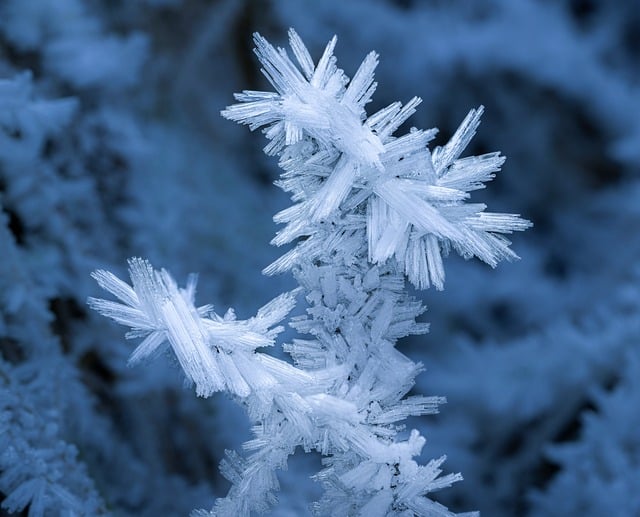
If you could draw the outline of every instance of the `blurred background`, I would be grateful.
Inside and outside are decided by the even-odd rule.
[[[277,160],[263,155],[264,137],[220,118],[219,113],[241,89],[271,89],[260,73],[250,34],[257,30],[273,43],[285,47],[287,28],[294,27],[317,60],[330,36],[338,34],[337,63],[351,76],[370,49],[379,52],[378,89],[367,112],[419,95],[424,101],[408,125],[441,129],[434,146],[446,142],[471,107],[486,106],[483,123],[466,154],[501,151],[508,159],[495,180],[472,197],[496,211],[520,213],[536,226],[513,239],[520,261],[492,268],[451,256],[447,261],[445,290],[414,293],[427,303],[431,334],[399,343],[403,352],[426,365],[415,391],[449,398],[439,415],[408,422],[427,436],[422,462],[446,453],[448,472],[462,472],[465,480],[437,495],[453,511],[479,510],[486,516],[640,516],[640,165],[640,2],[636,0],[134,0],[3,0],[0,5],[0,494],[3,510],[25,515],[45,507],[55,516],[70,508],[82,515],[187,515],[192,508],[208,508],[229,486],[216,469],[225,449],[238,448],[249,435],[249,423],[242,411],[222,395],[203,401],[183,387],[180,369],[165,357],[144,367],[126,368],[126,359],[136,344],[86,307],[86,296],[102,296],[88,273],[102,267],[126,278],[126,258],[141,255],[182,281],[188,272],[200,272],[198,304],[213,303],[219,313],[231,306],[245,319],[273,296],[294,286],[290,276],[266,278],[259,271],[285,251],[268,245],[277,228],[270,218],[289,201],[272,183],[278,176]],[[319,469],[320,458],[303,454],[282,475],[281,503],[273,515],[308,515],[307,505],[321,494],[308,476]]]

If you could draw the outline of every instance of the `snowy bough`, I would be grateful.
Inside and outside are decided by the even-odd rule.
[[[126,337],[143,339],[129,359],[133,364],[171,349],[199,397],[226,390],[245,407],[252,422],[254,438],[245,444],[245,457],[231,452],[220,467],[233,486],[210,510],[199,510],[193,515],[232,516],[268,511],[276,502],[277,471],[297,447],[322,453],[324,467],[315,477],[324,487],[323,499],[312,504],[314,514],[344,516],[455,515],[430,498],[430,494],[462,479],[460,474],[442,475],[442,457],[420,466],[415,460],[426,441],[415,429],[405,441],[397,436],[406,417],[436,413],[444,398],[408,394],[421,367],[395,349],[395,342],[406,335],[427,333],[428,325],[415,321],[425,308],[407,293],[405,278],[417,288],[443,288],[445,277],[442,259],[451,249],[494,266],[501,260],[517,258],[504,235],[531,226],[517,215],[486,212],[483,204],[466,203],[470,192],[484,187],[505,160],[498,153],[459,158],[476,131],[483,108],[472,110],[447,144],[430,151],[427,145],[437,131],[412,129],[405,136],[393,134],[414,112],[421,99],[415,98],[403,106],[397,102],[368,117],[364,109],[375,90],[374,72],[379,56],[370,52],[351,80],[336,65],[334,36],[316,65],[294,30],[288,33],[294,59],[256,33],[254,49],[275,92],[247,91],[235,95],[238,103],[221,112],[225,118],[263,130],[269,142],[264,152],[278,156],[283,173],[277,185],[291,194],[293,205],[274,216],[284,226],[271,243],[279,245],[295,242],[295,246],[263,271],[268,275],[291,271],[301,287],[266,304],[255,317],[240,322],[231,309],[222,317],[209,306],[195,306],[195,276],[181,289],[165,270],[158,271],[143,259],[130,259],[131,286],[105,271],[95,271],[95,280],[120,301],[89,299],[91,307],[131,329]],[[294,364],[276,358],[259,350],[273,344],[297,298],[303,297],[308,305],[305,316],[290,317],[289,324],[305,337],[283,345]]]

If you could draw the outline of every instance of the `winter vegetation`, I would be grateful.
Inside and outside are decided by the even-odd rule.
[[[274,221],[287,224],[271,242],[279,245],[299,240],[296,246],[263,270],[269,274],[292,270],[310,307],[289,324],[308,338],[283,345],[296,366],[256,350],[271,345],[282,327],[275,327],[295,306],[294,292],[282,294],[264,306],[249,320],[239,322],[231,308],[223,317],[213,312],[213,306],[195,307],[195,277],[191,277],[185,289],[179,289],[168,272],[156,270],[142,258],[128,261],[132,287],[105,270],[96,271],[93,278],[122,303],[90,297],[89,306],[130,329],[127,338],[144,338],[128,360],[134,365],[169,345],[197,395],[206,397],[223,390],[245,406],[253,425],[253,438],[242,446],[249,454],[246,459],[229,452],[220,469],[232,485],[227,497],[217,500],[213,510],[198,515],[245,515],[267,511],[276,499],[276,468],[283,468],[297,447],[322,454],[324,467],[316,476],[325,489],[322,499],[311,506],[318,515],[453,515],[427,495],[462,479],[459,474],[440,476],[444,456],[421,467],[412,459],[420,454],[425,441],[415,429],[406,440],[395,439],[407,417],[434,413],[443,399],[415,395],[406,397],[422,367],[394,349],[397,338],[426,333],[428,326],[414,320],[425,309],[405,293],[404,276],[418,288],[444,287],[443,255],[452,248],[465,257],[477,257],[494,267],[500,259],[516,258],[503,234],[526,229],[531,224],[515,215],[485,212],[485,204],[464,204],[469,192],[483,187],[505,160],[497,153],[459,159],[478,127],[482,108],[471,111],[448,142],[430,153],[427,144],[437,132],[412,129],[404,136],[392,136],[421,102],[415,97],[404,106],[396,102],[368,117],[365,110],[376,88],[374,73],[379,57],[373,52],[367,55],[351,80],[336,66],[334,35],[316,65],[296,31],[289,29],[289,41],[296,63],[256,32],[254,49],[275,92],[244,90],[222,114],[229,119],[263,130],[269,141],[265,153],[278,155],[283,173],[277,184],[297,203],[275,215]]]
[[[383,0],[349,2],[149,0],[139,2],[8,0],[0,4],[0,447],[0,508],[13,515],[188,515],[238,515],[267,510],[274,515],[449,515],[478,510],[484,515],[635,515],[640,511],[638,414],[639,240],[635,237],[640,149],[640,13],[633,2],[502,0],[423,2]],[[219,115],[264,132],[265,141]],[[528,223],[508,211],[523,213],[536,227],[518,236]],[[99,311],[125,326],[129,339]],[[506,234],[523,260],[515,261]]]

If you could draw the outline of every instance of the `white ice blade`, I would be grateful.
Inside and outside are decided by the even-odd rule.
[[[313,74],[314,68],[314,63],[306,47],[297,33],[293,28],[290,28],[288,32],[290,45],[293,52],[307,80],[310,80]]]
[[[476,109],[472,109],[465,118],[447,144],[442,147],[436,148],[433,153],[433,161],[437,174],[440,176],[448,166],[452,164],[460,155],[467,146],[475,134],[484,110],[484,106],[480,106]]]

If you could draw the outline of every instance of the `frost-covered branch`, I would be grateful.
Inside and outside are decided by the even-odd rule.
[[[256,353],[256,348],[273,345],[274,337],[284,328],[275,326],[294,306],[294,296],[290,293],[283,294],[260,309],[255,317],[245,321],[238,321],[231,309],[222,317],[213,312],[213,307],[208,305],[196,308],[194,304],[196,277],[192,274],[185,289],[180,289],[166,270],[157,271],[145,260],[134,258],[129,261],[130,271],[133,286],[128,285],[109,272],[100,270],[92,273],[99,285],[117,297],[122,303],[93,298],[88,300],[90,306],[102,314],[131,329],[127,338],[145,338],[130,356],[129,364],[135,364],[162,351],[169,344],[188,379],[195,384],[197,395],[207,397],[218,391],[225,391],[243,397],[278,381],[272,375],[278,375],[278,362],[285,371],[292,369],[285,363]]]
[[[411,378],[422,369],[390,346],[398,334],[423,333],[426,327],[411,320],[423,310],[420,303],[402,299],[402,282],[386,273],[381,277],[376,265],[361,278],[348,269],[336,277],[337,270],[308,271],[305,279],[301,279],[310,300],[314,299],[313,278],[323,285],[322,299],[332,300],[333,308],[340,307],[350,299],[348,310],[354,314],[344,323],[324,305],[326,320],[298,319],[295,327],[318,335],[318,343],[296,340],[290,349],[294,357],[301,358],[303,346],[327,347],[324,363],[297,367],[257,351],[257,347],[270,345],[280,328],[273,328],[293,307],[293,294],[282,295],[262,308],[254,319],[239,322],[228,312],[225,318],[218,317],[209,306],[196,308],[194,304],[195,278],[191,278],[186,288],[180,290],[167,272],[154,270],[145,260],[133,259],[129,262],[132,287],[106,271],[97,271],[94,276],[101,286],[118,298],[122,303],[93,298],[88,301],[95,310],[132,329],[126,336],[145,338],[130,356],[131,365],[150,357],[169,345],[199,395],[204,396],[223,390],[237,396],[255,422],[254,437],[244,448],[253,453],[245,460],[230,454],[222,471],[237,484],[227,498],[218,501],[212,515],[247,515],[252,511],[265,511],[273,499],[272,491],[277,488],[275,468],[281,468],[297,446],[333,456],[333,465],[319,474],[332,500],[349,499],[351,508],[366,508],[373,491],[369,483],[344,482],[342,476],[364,462],[383,479],[385,472],[423,472],[412,458],[420,453],[425,440],[415,433],[407,444],[395,443],[396,423],[410,417],[436,412],[443,398],[415,396],[402,399],[413,383]],[[376,485],[375,491],[386,489],[389,504],[421,507],[419,500],[426,494],[460,479],[459,475],[439,476],[440,470],[429,467],[430,477],[388,475],[386,485]],[[331,319],[344,329],[344,338],[333,345],[320,337]],[[387,343],[378,350],[378,361],[371,360],[368,348],[379,342]],[[385,372],[390,367],[405,374],[386,379]],[[347,280],[357,283],[349,289]],[[348,459],[338,460],[348,451]]]
[[[494,268],[500,260],[518,258],[503,235],[528,228],[530,223],[516,215],[487,213],[483,204],[464,204],[469,192],[484,187],[505,160],[497,153],[459,159],[476,131],[484,108],[472,110],[446,145],[430,152],[427,146],[438,130],[413,130],[399,138],[392,135],[414,112],[421,99],[413,98],[404,106],[397,102],[368,117],[364,108],[375,90],[374,71],[378,61],[375,52],[367,56],[351,81],[337,65],[333,55],[336,39],[330,41],[316,67],[295,31],[289,30],[290,42],[298,67],[282,49],[275,49],[261,35],[255,34],[256,53],[276,93],[248,91],[235,95],[239,102],[222,111],[223,116],[248,125],[252,129],[263,127],[270,142],[264,152],[281,155],[281,165],[285,172],[279,186],[292,194],[295,205],[277,214],[275,220],[286,225],[271,242],[279,245],[307,236],[300,250],[295,250],[267,268],[265,272],[274,273],[288,269],[316,243],[323,250],[328,240],[336,249],[343,245],[340,238],[328,239],[324,232],[318,233],[318,223],[324,222],[344,228],[344,219],[357,213],[363,217],[354,224],[366,230],[370,262],[381,263],[392,257],[400,264],[414,285],[425,289],[431,284],[442,290],[444,282],[442,256],[452,247],[464,257],[476,256]]]
[[[301,288],[274,299],[249,320],[237,321],[232,311],[221,317],[209,306],[195,307],[195,277],[181,290],[166,271],[156,271],[143,259],[130,260],[131,287],[104,270],[93,274],[100,285],[119,299],[121,303],[92,298],[89,302],[94,309],[131,329],[127,337],[144,338],[129,360],[132,364],[170,347],[198,395],[207,396],[222,390],[234,395],[252,418],[254,438],[245,444],[246,458],[230,452],[221,468],[233,487],[210,511],[198,511],[198,515],[247,515],[268,510],[276,501],[277,471],[298,446],[324,455],[324,469],[315,476],[325,488],[323,499],[311,506],[317,515],[454,515],[430,497],[431,493],[462,479],[460,474],[441,475],[442,457],[421,466],[415,461],[426,441],[415,429],[405,441],[397,436],[407,417],[435,413],[444,398],[408,394],[422,368],[394,348],[398,338],[427,332],[429,326],[416,320],[425,308],[406,293],[405,274],[414,286],[444,288],[443,256],[452,248],[465,257],[475,256],[494,267],[500,260],[516,258],[503,234],[525,229],[531,224],[515,215],[485,212],[485,205],[466,203],[470,192],[483,187],[505,161],[497,152],[470,158],[459,158],[477,129],[483,109],[472,110],[447,144],[430,152],[427,146],[437,131],[412,129],[401,137],[392,136],[421,102],[416,97],[403,106],[398,102],[368,117],[364,109],[375,89],[376,53],[369,53],[351,81],[336,65],[333,37],[316,66],[297,34],[292,29],[288,34],[297,65],[286,54],[255,34],[256,53],[275,92],[245,91],[235,96],[239,103],[225,109],[222,115],[255,129],[263,127],[269,142],[264,152],[278,155],[284,172],[277,185],[292,194],[293,205],[275,216],[275,220],[286,225],[272,241],[279,246],[301,238],[295,247],[265,269],[266,274],[292,270]],[[256,350],[273,344],[282,327],[275,326],[289,314],[298,293],[303,293],[308,307],[305,315],[291,318],[290,325],[305,336],[283,346],[293,359],[293,365]]]

